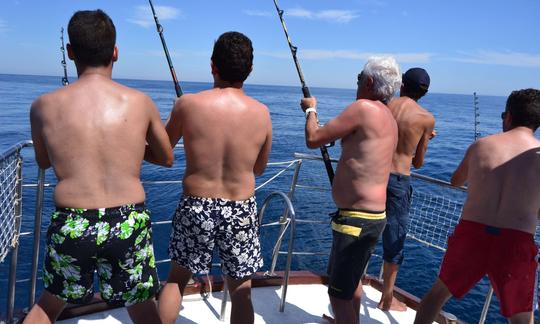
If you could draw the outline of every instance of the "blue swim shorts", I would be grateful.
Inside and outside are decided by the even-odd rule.
[[[395,173],[391,173],[387,189],[386,213],[387,217],[387,222],[383,234],[383,258],[385,262],[401,265],[404,258],[404,254],[403,250],[409,222],[409,212],[412,194],[412,187],[410,184],[410,176]]]

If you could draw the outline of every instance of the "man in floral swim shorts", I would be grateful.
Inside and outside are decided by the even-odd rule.
[[[166,128],[173,147],[183,137],[186,156],[186,168],[183,181],[183,194],[174,217],[169,253],[172,260],[170,273],[159,299],[160,316],[164,323],[174,323],[178,316],[185,287],[193,273],[205,273],[209,271],[214,245],[217,243],[232,302],[231,323],[253,323],[254,315],[250,297],[251,287],[251,277],[262,265],[258,232],[259,228],[254,194],[255,188],[255,175],[260,175],[265,169],[271,146],[271,123],[268,107],[244,94],[242,87],[252,68],[253,52],[251,41],[241,33],[229,32],[220,36],[214,45],[211,68],[214,79],[214,88],[194,94],[183,95],[175,104]]]
[[[101,297],[110,304],[125,305],[134,323],[159,323],[160,321],[154,297],[159,287],[153,252],[149,211],[144,207],[145,193],[140,181],[140,168],[144,156],[158,164],[170,166],[173,160],[172,149],[158,112],[152,101],[144,94],[111,81],[113,62],[117,61],[118,51],[115,45],[116,33],[113,22],[102,10],[76,12],[69,22],[68,29],[70,42],[67,47],[69,57],[75,61],[79,78],[76,82],[40,97],[33,103],[30,114],[32,134],[37,164],[44,169],[53,167],[58,181],[54,194],[56,211],[52,214],[48,231],[43,276],[45,291],[25,319],[25,323],[50,323],[55,321],[67,303],[85,303],[93,297],[93,282],[95,269],[100,280]]]

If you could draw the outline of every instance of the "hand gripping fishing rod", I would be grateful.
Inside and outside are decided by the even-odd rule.
[[[183,93],[178,81],[175,70],[173,66],[163,33],[163,28],[159,21],[152,2],[153,1],[149,0],[149,4],[150,4],[153,15],[156,25],[166,57],[174,84],[175,90],[177,97],[181,97]]]
[[[288,33],[288,32],[283,16],[284,10],[280,9],[278,5],[276,0],[273,0],[278,14],[292,55],[300,81],[304,98],[309,98],[311,97],[309,89],[306,85],[302,71],[296,54],[298,49],[297,47],[293,45]],[[326,146],[321,146],[320,149],[322,156],[326,169],[330,183],[332,184],[334,176],[334,171],[332,167],[330,157],[327,150]]]
[[[61,64],[63,67],[64,77],[63,75],[62,82],[63,86],[65,86],[69,84],[69,82],[67,74],[67,70],[65,54],[64,37],[64,29],[62,26],[61,31],[61,47],[60,49],[62,53],[62,57]]]

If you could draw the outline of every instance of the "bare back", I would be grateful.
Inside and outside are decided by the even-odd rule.
[[[337,168],[333,186],[333,197],[339,208],[351,208],[378,211],[385,210],[386,191],[393,154],[395,150],[397,141],[397,128],[396,123],[387,107],[378,101],[365,100],[361,99],[349,106],[340,117],[351,114],[348,118],[356,118],[358,123],[356,129],[342,138],[342,153]]]
[[[430,113],[417,104],[413,99],[404,96],[392,99],[388,106],[397,123],[398,129],[398,144],[392,160],[392,172],[408,175],[410,174],[411,163],[417,168],[422,166],[424,157],[430,137],[433,131],[435,121],[431,113]]]
[[[203,197],[210,197],[237,200],[247,199],[254,194],[255,186],[255,175],[261,175],[266,166],[270,150],[272,133],[270,115],[267,107],[254,99],[245,95],[241,89],[230,87],[226,88],[216,88],[195,94],[184,95],[176,103],[167,126],[167,130],[172,144],[176,144],[180,136],[184,136],[184,148],[186,156],[186,168],[183,182],[184,194]]]
[[[34,102],[31,112],[32,130],[37,159],[41,167],[53,166],[58,182],[54,194],[54,200],[57,206],[80,208],[103,208],[144,201],[145,194],[139,178],[141,163],[144,156],[146,139],[152,115],[158,113],[151,100],[144,94],[116,83],[108,78],[98,75],[90,75],[80,79],[68,86],[51,93],[43,95]]]
[[[537,218],[540,214],[540,154],[540,142],[533,135],[530,129],[519,127],[512,130],[480,139],[470,147],[462,163],[453,177],[459,177],[459,173],[463,173],[466,177],[468,184],[468,196],[462,214],[463,219],[479,222],[496,227],[516,229],[534,234],[536,229]]]

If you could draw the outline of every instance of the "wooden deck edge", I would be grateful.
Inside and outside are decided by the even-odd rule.
[[[60,315],[59,320],[71,318],[103,311],[120,307],[121,306],[108,305],[100,296],[97,292],[90,303],[83,305],[68,305]],[[212,292],[223,291],[224,282],[222,276],[200,276],[195,278],[195,284],[186,286],[185,295],[192,295],[199,294],[203,295],[209,291],[208,279],[212,282]],[[326,285],[328,281],[326,274],[307,271],[291,271],[289,278],[289,285],[310,284],[321,284]],[[280,286],[283,282],[284,271],[275,272],[275,276],[266,276],[263,272],[259,272],[254,275],[252,281],[252,287]],[[414,310],[418,309],[420,302],[419,298],[397,287],[393,290],[397,298]],[[375,277],[366,275],[362,281],[364,285],[369,285],[381,292],[382,286],[382,282]],[[455,323],[462,323],[459,321],[452,320],[452,317],[442,311],[436,320],[440,324]]]

